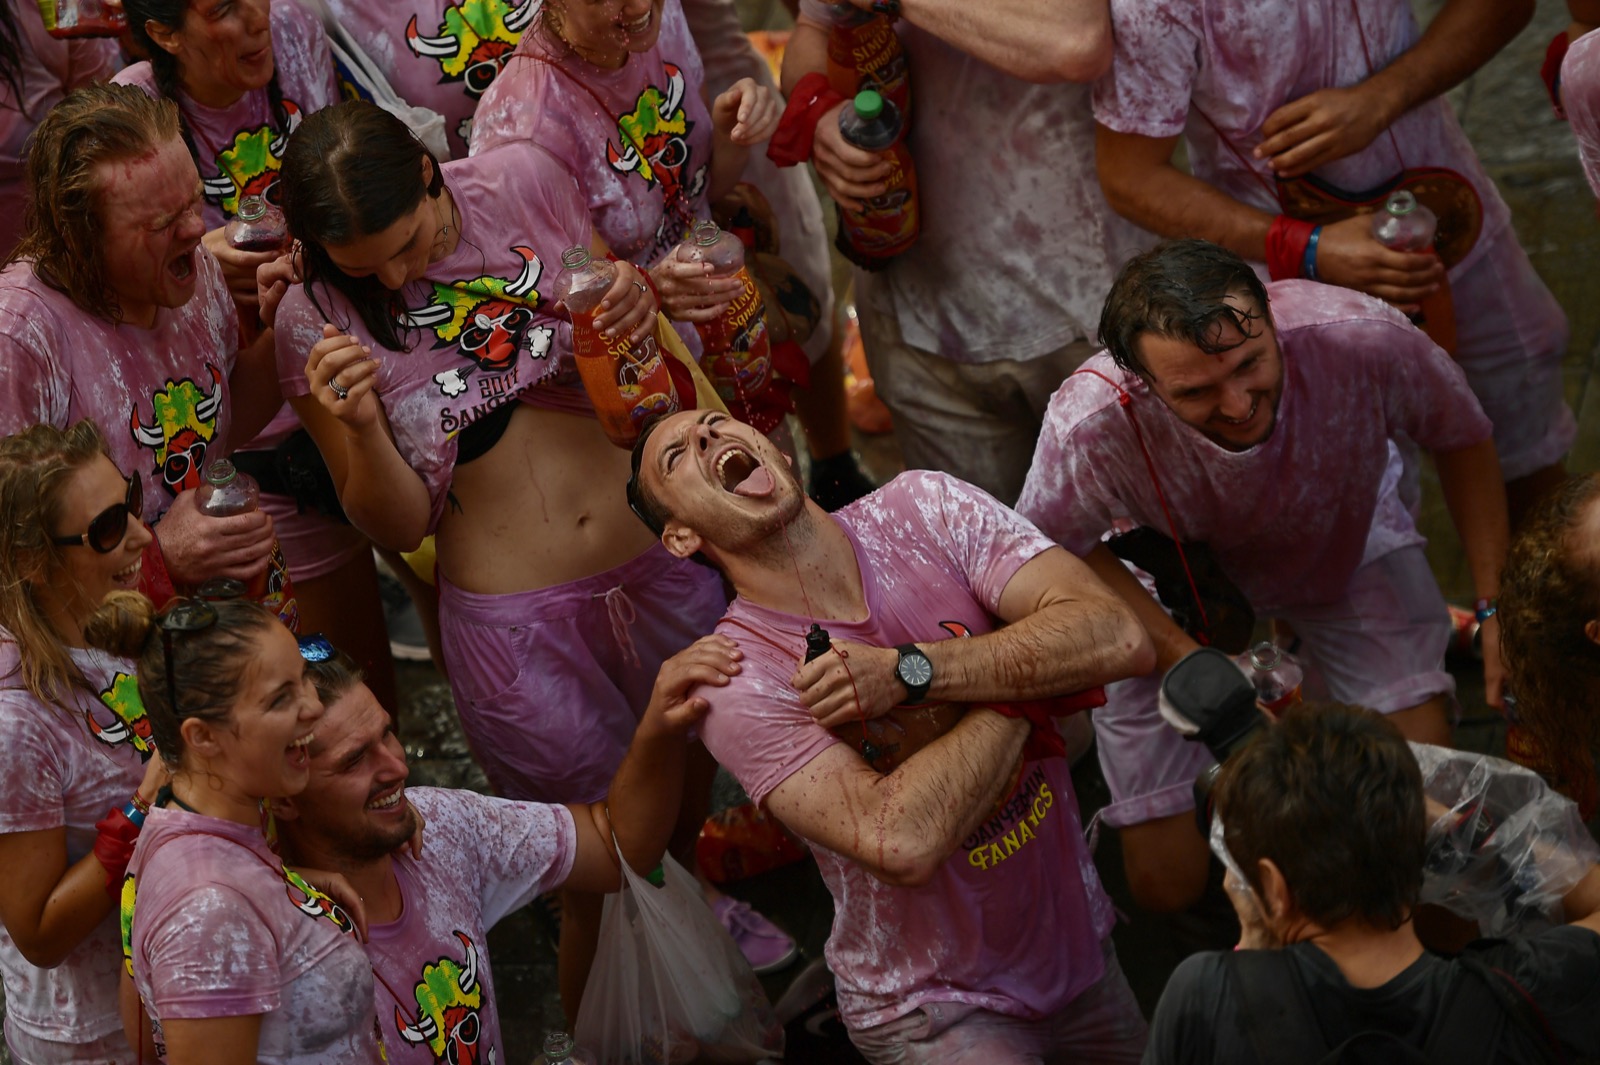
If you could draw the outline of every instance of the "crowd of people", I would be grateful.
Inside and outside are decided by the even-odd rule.
[[[1583,825],[1600,804],[1600,476],[1563,468],[1577,425],[1561,391],[1567,325],[1443,96],[1527,27],[1533,0],[1447,0],[1424,30],[1405,0],[802,0],[776,72],[741,31],[734,0],[122,0],[0,0],[0,637],[0,718],[18,748],[0,783],[0,957],[7,1051],[16,1065],[504,1061],[487,930],[537,897],[559,912],[558,993],[570,1028],[603,973],[605,898],[674,855],[691,867],[718,767],[814,858],[835,910],[825,958],[848,1037],[867,1062],[1568,1060],[1600,1057],[1600,849]],[[492,795],[410,786],[378,571],[404,583]],[[903,158],[915,163],[916,243],[853,274],[860,340],[908,470],[876,488],[850,448],[843,313],[823,219],[907,210]],[[1124,973],[1071,770],[1095,749],[1133,901],[1145,912],[1196,914],[1198,946],[1147,1019]],[[1600,195],[1600,4],[1574,0],[1543,72]],[[1508,760],[1452,754],[1458,703],[1444,654],[1463,629],[1477,642],[1488,703],[1508,714]],[[698,870],[699,895],[752,973],[792,964],[794,939]],[[1424,451],[1465,553],[1472,609],[1446,604],[1416,525]],[[1232,659],[1264,635],[1303,669],[1292,693],[1269,699]],[[902,145],[869,151],[848,134],[883,99],[842,91],[850,76],[906,109]],[[691,251],[713,217],[745,246],[745,274]],[[1384,243],[1373,219],[1419,211],[1437,224],[1422,246]],[[626,1059],[659,1060],[665,1031]]]

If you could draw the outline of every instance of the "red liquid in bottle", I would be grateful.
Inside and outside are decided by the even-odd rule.
[[[884,192],[867,201],[861,211],[840,209],[840,223],[846,239],[863,261],[885,261],[908,250],[915,243],[920,229],[915,168],[902,136],[904,126],[891,105],[875,92],[863,91],[839,114],[841,133],[849,143],[868,151],[885,152],[891,167]]]
[[[734,416],[755,426],[760,432],[770,432],[782,418],[782,413],[776,410],[758,415],[751,402],[772,384],[773,371],[764,304],[744,262],[744,245],[732,234],[720,230],[713,221],[698,222],[689,238],[676,249],[675,254],[680,260],[709,262],[713,267],[713,277],[738,277],[743,288],[716,319],[695,325],[704,347],[700,366]]]
[[[827,53],[827,72],[830,88],[850,100],[863,90],[875,91],[892,103],[904,122],[909,122],[911,105],[908,65],[904,49],[888,16],[860,9],[847,2],[831,6]]]

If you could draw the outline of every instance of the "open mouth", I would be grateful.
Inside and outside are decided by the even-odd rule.
[[[391,791],[374,800],[369,801],[366,805],[367,810],[383,812],[398,809],[404,800],[404,785],[398,785]]]
[[[288,761],[294,768],[306,768],[309,764],[309,747],[315,735],[314,731],[305,734],[291,743],[288,748]]]
[[[654,18],[654,7],[648,10],[637,20],[622,24],[622,28],[629,36],[638,36],[648,31]]]
[[[774,486],[772,474],[750,453],[734,445],[725,450],[716,460],[715,469],[719,483],[724,490],[738,495],[755,498],[763,497],[770,494]]]
[[[195,248],[192,248],[170,261],[167,268],[170,275],[180,283],[187,283],[193,279],[195,272]]]
[[[136,558],[134,562],[129,566],[112,574],[112,582],[121,587],[130,589],[137,586],[143,560]]]
[[[1228,418],[1219,414],[1216,420],[1225,425],[1242,427],[1251,423],[1257,415],[1261,403],[1261,399],[1258,395],[1254,400],[1250,409],[1244,417],[1237,419]]]

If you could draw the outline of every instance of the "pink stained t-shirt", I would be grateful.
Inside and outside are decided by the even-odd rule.
[[[1025,762],[1020,785],[923,888],[891,887],[837,852],[811,845],[837,911],[825,955],[838,981],[839,1008],[852,1030],[885,1023],[930,1002],[960,1002],[1007,1015],[1036,1018],[1055,1013],[1104,974],[1100,944],[1115,920],[1084,840],[1066,761]],[[850,537],[870,614],[862,623],[822,619],[832,638],[885,647],[991,632],[1003,588],[1026,562],[1052,546],[1035,528],[983,492],[943,473],[909,472],[832,516]],[[817,725],[788,682],[802,656],[809,619],[780,613],[737,598],[716,631],[739,642],[744,670],[725,687],[697,689],[712,705],[700,731],[707,747],[758,803],[839,739]]]
[[[505,916],[539,895],[559,887],[570,873],[576,852],[575,825],[566,807],[506,800],[464,791],[422,788],[406,790],[406,797],[425,818],[428,843],[420,861],[402,849],[392,860],[405,909],[395,922],[370,926],[366,948],[376,975],[377,1012],[391,1065],[427,1065],[447,1061],[508,1062],[501,1035],[486,933]]]
[[[22,94],[20,101],[7,85],[0,80],[0,255],[8,256],[20,238],[29,194],[25,172],[26,142],[47,112],[71,90],[112,76],[121,64],[116,40],[108,38],[56,39],[45,30],[36,0],[6,0],[19,42],[19,63],[16,73]]]
[[[1449,451],[1488,440],[1491,427],[1458,366],[1393,308],[1360,292],[1293,279],[1266,286],[1285,368],[1276,428],[1266,441],[1244,452],[1227,451],[1184,423],[1138,377],[1118,369],[1104,352],[1090,360],[1053,395],[1017,510],[1069,550],[1083,557],[1122,519],[1171,535],[1128,412],[1134,413],[1181,540],[1208,544],[1224,570],[1258,610],[1337,602],[1358,566],[1422,539],[1385,472],[1390,462],[1390,440],[1403,435],[1427,450]],[[1089,371],[1104,375],[1134,398],[1129,408],[1119,404],[1117,389]]]
[[[0,273],[0,434],[10,434],[40,422],[63,428],[84,417],[95,419],[106,437],[113,460],[124,474],[145,477],[144,519],[156,522],[181,490],[199,487],[205,458],[226,455],[237,442],[229,439],[231,404],[229,382],[238,351],[238,318],[217,262],[202,246],[195,251],[196,290],[184,307],[159,309],[152,329],[116,324],[81,310],[68,297],[36,278],[30,261],[15,261]]]
[[[540,0],[408,0],[400,3],[373,4],[354,0],[328,0],[328,9],[385,76],[397,94],[410,105],[428,108],[443,116],[452,157],[467,157],[473,119],[479,100],[500,71],[540,7]]]
[[[319,285],[315,304],[301,286],[290,289],[277,312],[275,338],[280,380],[285,397],[309,395],[305,366],[311,348],[323,338],[322,326],[329,320],[371,346],[381,356],[376,385],[399,453],[426,484],[431,503],[430,531],[443,513],[457,455],[456,435],[468,425],[556,373],[560,354],[571,350],[570,324],[554,316],[550,307],[565,248],[590,244],[589,220],[571,175],[543,151],[528,144],[510,144],[501,150],[443,164],[442,170],[461,217],[461,239],[454,254],[430,266],[427,277],[405,290],[413,347],[407,352],[387,352],[375,343],[347,300],[331,287]]]
[[[37,701],[20,681],[18,646],[0,629],[0,730],[7,738],[9,771],[0,775],[0,835],[64,829],[68,866],[91,853],[96,837],[95,822],[127,803],[143,778],[145,763],[153,753],[149,727],[136,686],[134,662],[90,649],[70,649],[71,660],[94,691],[74,692],[71,713]],[[116,920],[109,914],[55,967],[40,970],[25,959],[9,933],[0,928],[0,973],[4,980],[7,1027],[33,1039],[66,1044],[89,1043],[121,1030],[117,1006],[120,952]]]
[[[713,139],[711,118],[701,94],[705,73],[677,0],[666,0],[657,44],[646,52],[629,55],[623,67],[609,71],[577,58],[541,26],[529,31],[481,102],[474,123],[472,151],[476,155],[508,141],[527,140],[547,150],[574,175],[586,199],[594,230],[614,254],[642,267],[651,267],[671,251],[698,219],[708,218],[707,187]]]
[[[1150,236],[1117,215],[1106,202],[1096,176],[1089,85],[1070,83],[1036,84],[1007,73],[903,19],[896,26],[909,61],[913,120],[908,142],[916,165],[921,233],[914,248],[873,279],[887,284],[902,337],[906,343],[961,364],[1037,359],[1093,335],[1104,297],[1122,262],[1152,242]],[[800,13],[822,23],[827,16],[818,0],[801,0]]]
[[[1592,191],[1600,197],[1600,33],[1590,32],[1571,44],[1560,68],[1560,90],[1563,107],[1577,141],[1580,159]]]
[[[1250,155],[1263,138],[1261,125],[1279,106],[1323,88],[1350,87],[1383,68],[1416,42],[1420,34],[1410,4],[1402,0],[1110,0],[1116,49],[1113,69],[1094,86],[1094,117],[1117,132],[1160,138],[1184,135],[1193,173],[1240,202],[1277,214],[1269,164]],[[1376,188],[1407,167],[1446,167],[1469,179],[1483,203],[1483,230],[1474,250],[1451,272],[1457,276],[1476,261],[1509,223],[1509,211],[1476,157],[1448,102],[1440,96],[1411,109],[1363,150],[1318,169],[1313,175],[1351,193]]]
[[[220,227],[236,214],[240,197],[257,194],[276,204],[275,184],[289,134],[306,115],[338,101],[333,63],[327,37],[318,19],[295,0],[273,0],[269,13],[277,83],[281,91],[288,128],[284,130],[272,110],[266,87],[248,92],[230,107],[219,109],[203,105],[180,92],[177,102],[198,156],[198,165],[205,192],[203,215],[208,231]],[[153,97],[161,96],[151,65],[145,60],[122,70],[112,81],[138,86]]]
[[[369,1065],[379,1059],[371,967],[345,912],[283,867],[258,828],[174,808],[153,809],[143,829],[122,893],[123,946],[143,1005],[153,1024],[158,1050],[164,1053],[164,1022],[264,1014],[256,1060],[265,1065]]]

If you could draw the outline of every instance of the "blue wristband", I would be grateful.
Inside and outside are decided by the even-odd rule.
[[[1313,281],[1319,281],[1316,268],[1317,252],[1322,226],[1317,224],[1312,230],[1308,238],[1301,265],[1301,276]]]
[[[124,816],[137,828],[142,828],[146,819],[146,813],[137,806],[134,802],[130,801],[123,809]]]
[[[1497,614],[1497,599],[1491,598],[1479,598],[1474,605],[1474,613],[1475,619],[1480,625]]]

